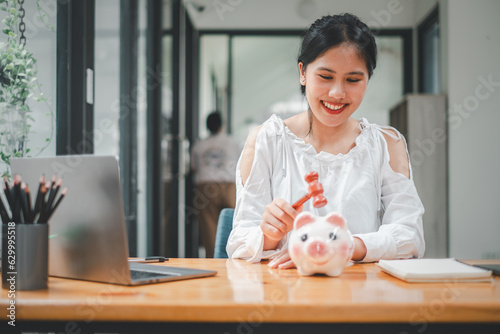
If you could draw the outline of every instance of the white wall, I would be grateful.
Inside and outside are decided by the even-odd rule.
[[[430,14],[430,12],[434,9],[438,2],[437,0],[420,0],[412,2],[414,3],[414,21],[415,25],[417,25],[426,18],[426,16]]]
[[[492,0],[473,1],[465,0],[447,1],[448,12],[447,26],[443,27],[447,32],[448,74],[445,79],[448,83],[449,111],[449,195],[450,223],[450,256],[460,258],[480,258],[491,257],[500,258],[500,150],[498,146],[500,139],[498,127],[500,123],[500,21],[497,17],[500,13],[500,1]]]

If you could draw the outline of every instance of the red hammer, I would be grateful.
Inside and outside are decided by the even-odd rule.
[[[291,206],[295,209],[297,209],[313,196],[313,205],[316,209],[324,206],[327,204],[327,200],[323,195],[323,189],[322,185],[318,181],[318,173],[313,171],[309,173],[305,176],[305,180],[309,185],[308,189],[308,193]]]

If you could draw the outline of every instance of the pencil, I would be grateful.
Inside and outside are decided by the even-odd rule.
[[[57,200],[52,208],[50,208],[46,219],[48,221],[52,215],[63,199],[66,194],[68,190],[67,188],[64,188],[61,193],[61,194]]]
[[[9,216],[6,208],[3,202],[3,200],[0,196],[0,215],[3,223],[6,224],[10,221],[10,217]]]
[[[39,185],[37,195],[35,201],[33,213],[33,220],[35,220],[35,217],[39,214],[40,210],[41,203],[42,197],[42,189],[45,184],[45,175],[42,175],[39,180]]]
[[[26,189],[26,184],[22,181],[21,186],[19,193],[20,207],[21,205],[20,212],[22,215],[23,219],[22,220],[23,223],[30,223],[30,218],[28,210],[27,198]]]
[[[26,191],[25,189],[27,203],[28,215],[29,219],[29,223],[33,223],[33,212],[31,203],[31,199],[30,190],[27,184],[26,186]]]
[[[47,187],[46,184],[43,184],[42,186],[41,197],[40,210],[39,212],[38,223],[42,223],[40,224],[46,223],[45,216],[45,208],[46,204],[45,197],[47,191]]]
[[[15,175],[14,178],[14,183],[12,189],[12,203],[11,207],[13,221],[17,223],[21,223],[21,178],[19,175]]]
[[[4,175],[4,183],[5,185],[3,189],[9,206],[12,211],[12,198],[9,184],[8,179],[6,175]]]
[[[46,205],[47,210],[51,210],[50,209],[62,183],[62,179],[60,179],[58,180],[53,178],[54,180],[51,187]]]

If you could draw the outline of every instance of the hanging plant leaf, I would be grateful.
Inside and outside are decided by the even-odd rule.
[[[0,159],[9,166],[11,157],[15,156],[21,157],[33,152],[32,148],[27,147],[29,140],[29,135],[34,132],[31,127],[36,121],[31,106],[35,102],[46,102],[47,100],[40,92],[41,86],[37,79],[36,60],[33,54],[25,45],[26,39],[21,40],[18,36],[24,36],[26,26],[20,16],[23,11],[23,2],[15,0],[0,0],[0,8],[6,15],[2,22],[2,33],[7,36],[7,40],[0,43]],[[52,132],[42,147],[35,147],[40,151],[46,148],[54,132]],[[38,11],[41,16],[43,11],[39,4],[40,0],[36,0]],[[50,112],[41,114],[54,117],[51,107],[47,104]]]
[[[5,72],[5,71],[4,67],[0,67],[0,84],[6,86],[10,85],[11,81]]]

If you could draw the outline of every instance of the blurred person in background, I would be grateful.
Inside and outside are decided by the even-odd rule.
[[[215,238],[218,218],[221,210],[225,208],[234,208],[236,196],[235,177],[236,164],[241,150],[239,144],[231,137],[223,131],[222,117],[219,112],[213,112],[207,116],[206,124],[210,134],[208,138],[198,141],[194,146],[191,153],[191,169],[195,174],[196,195],[198,199],[194,204],[200,226],[200,236],[202,244],[205,249],[207,258],[212,258],[214,253]]]

